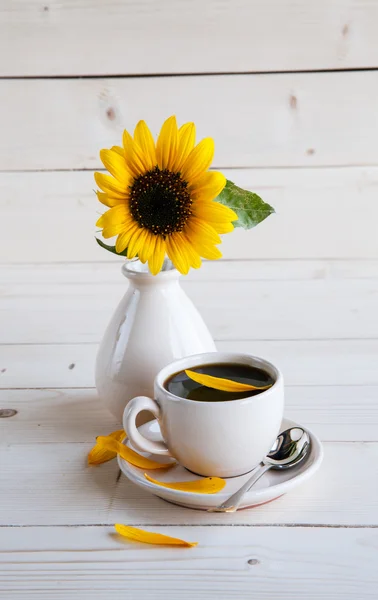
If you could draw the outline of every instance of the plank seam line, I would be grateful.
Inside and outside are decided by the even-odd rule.
[[[29,390],[33,391],[56,390],[93,390],[97,389],[93,386],[66,386],[62,385],[60,386],[39,386],[35,387],[31,386],[15,387],[0,387],[0,391],[18,391]],[[346,384],[337,384],[339,383],[331,384],[305,384],[301,383],[297,384],[285,384],[285,388],[315,388],[322,387],[326,388],[341,387],[354,387],[358,388],[365,387],[377,387],[378,383],[371,382],[373,383],[366,383],[360,384],[356,383]]]
[[[256,524],[236,523],[201,523],[197,524],[179,523],[158,523],[140,522],[131,524],[134,527],[141,527],[145,526],[152,527],[202,527],[224,527],[228,528],[233,527],[270,528],[316,528],[339,529],[378,529],[378,524],[322,524],[300,523],[282,523],[264,524],[260,523]],[[108,523],[74,524],[26,524],[22,525],[8,524],[0,524],[0,528],[4,529],[7,528],[70,528],[89,527],[114,527],[114,522]]]
[[[0,391],[9,391],[13,390],[18,391],[39,391],[47,391],[51,390],[53,391],[62,389],[75,390],[89,390],[96,391],[96,388],[93,384],[92,386],[60,386],[28,387],[29,386],[21,387],[0,387]],[[339,383],[331,384],[322,383],[316,384],[285,384],[285,388],[295,388],[299,387],[308,388],[327,388],[331,387],[344,388],[348,388],[352,387],[361,388],[367,387],[368,388],[378,388],[378,383],[363,383],[337,384]],[[302,409],[304,405],[300,405]]]
[[[346,263],[350,262],[378,264],[378,258],[372,257],[325,257],[318,257],[308,257],[286,258],[279,257],[275,258],[223,258],[216,263],[210,260],[204,260],[204,264],[214,264],[219,266],[224,263],[271,263],[307,263],[312,262],[324,264],[331,260],[334,263]],[[83,267],[99,265],[103,266],[108,265],[118,265],[123,264],[124,260],[122,257],[120,259],[100,260],[101,259],[82,261],[63,261],[65,260],[50,262],[37,261],[25,262],[0,262],[0,268],[14,268],[23,269],[27,266],[31,266],[51,268],[56,266]],[[279,279],[278,281],[284,281]]]
[[[114,503],[116,499],[117,491],[119,486],[119,482],[121,479],[122,475],[122,471],[119,467],[118,470],[116,478],[114,487],[112,488],[109,505],[107,512],[107,515],[110,516],[113,508]]]
[[[159,73],[123,74],[103,74],[89,75],[87,74],[73,75],[66,74],[62,75],[1,75],[0,80],[65,80],[108,79],[137,79],[148,78],[152,79],[161,78],[202,77],[242,76],[249,75],[261,76],[272,75],[319,74],[324,74],[358,72],[366,72],[377,71],[378,67],[351,67],[347,68],[337,67],[332,68],[324,68],[289,70],[231,71],[224,71],[186,72],[182,73],[178,72],[170,73],[163,72]]]
[[[378,342],[378,337],[350,337],[340,338],[331,337],[329,338],[256,338],[252,339],[244,338],[215,338],[214,342],[251,343],[261,342],[284,343],[302,343],[337,342]],[[92,342],[88,341],[80,342],[8,342],[0,343],[0,350],[2,347],[27,346],[39,347],[52,346],[97,346],[100,344],[100,340]]]
[[[378,168],[378,163],[355,163],[335,164],[323,163],[325,164],[311,165],[270,165],[250,166],[231,166],[214,164],[211,169],[226,170],[299,170],[308,169],[306,170],[345,169]],[[92,172],[96,171],[101,172],[105,172],[105,169],[93,167],[91,168],[62,168],[57,167],[53,168],[46,168],[14,169],[0,169],[0,174],[15,173],[37,173],[60,172]]]
[[[0,454],[3,449],[5,450],[17,448],[34,446],[35,447],[56,445],[58,446],[63,445],[80,445],[84,446],[89,444],[93,445],[94,438],[90,438],[92,440],[72,441],[63,440],[65,441],[34,441],[24,442],[2,441],[0,443]],[[329,439],[322,439],[322,444],[328,445],[331,444],[359,444],[361,445],[370,444],[378,447],[378,439],[339,439],[335,440]],[[310,421],[311,428],[319,426],[321,424]],[[116,479],[116,485],[120,478],[119,479],[119,472]],[[362,424],[363,427],[368,424]]]
[[[336,276],[326,273],[324,276],[314,277],[309,276],[303,277],[274,278],[262,277],[243,277],[241,276],[236,278],[223,276],[218,278],[212,275],[206,280],[201,279],[189,280],[183,282],[185,286],[214,283],[219,283],[223,284],[230,283],[252,283],[281,284],[304,282],[310,283],[321,282],[325,283],[334,282],[356,282],[367,281],[374,282],[378,279],[378,275],[364,276],[349,276],[351,277]],[[124,281],[82,281],[59,281],[53,282],[38,280],[34,280],[32,285],[36,287],[39,286],[62,287],[66,286],[79,287],[99,286],[99,283],[118,288],[125,287]],[[3,288],[7,289],[19,286],[25,287],[27,285],[20,281],[14,281],[1,284]],[[30,295],[27,293],[12,294],[20,299]],[[342,339],[357,339],[355,338],[339,338]],[[371,338],[356,338],[359,339],[373,339]],[[13,266],[17,266],[16,262]],[[39,266],[35,264],[32,266]]]

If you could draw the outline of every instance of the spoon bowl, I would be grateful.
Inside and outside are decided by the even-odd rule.
[[[306,457],[307,457],[310,447],[310,437],[307,431],[299,427],[295,427],[288,429],[278,435],[272,448],[262,463],[271,465],[271,468],[280,470],[294,467]]]
[[[262,462],[253,472],[251,476],[241,488],[224,502],[217,507],[209,509],[209,512],[235,512],[239,506],[244,495],[264,473],[270,469],[279,470],[289,469],[302,463],[308,457],[311,445],[311,440],[307,431],[300,427],[292,427],[279,434],[270,452]]]

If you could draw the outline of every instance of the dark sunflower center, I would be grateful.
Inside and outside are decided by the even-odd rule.
[[[174,173],[166,169],[161,170],[157,167],[149,171],[135,179],[130,189],[130,212],[139,225],[148,229],[155,234],[166,236],[174,232],[182,231],[187,220],[191,214],[192,199],[187,188],[187,184],[178,173]]]

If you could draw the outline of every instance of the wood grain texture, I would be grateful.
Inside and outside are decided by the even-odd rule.
[[[170,0],[157,5],[151,0],[143,0],[138,2],[113,0],[107,3],[105,11],[101,0],[81,0],[74,3],[51,0],[45,4],[32,0],[26,3],[2,0],[0,12],[0,75],[61,75],[169,73],[265,71],[367,67],[378,66],[378,53],[376,47],[378,8],[375,2],[344,0],[331,5],[325,0],[316,3],[273,0],[240,0],[230,3],[211,0],[204,5],[200,0],[175,2]],[[26,50],[20,53],[20,46]]]
[[[165,533],[199,541],[199,546],[189,549],[159,548],[123,541],[114,534],[112,527],[45,528],[8,529],[2,532],[0,547],[0,597],[20,600],[45,598],[61,600],[74,596],[76,600],[107,600],[111,594],[118,592],[123,599],[132,600],[138,597],[153,600],[177,600],[178,596],[190,600],[195,596],[205,600],[258,598],[262,600],[291,600],[300,593],[308,600],[323,598],[335,600],[371,600],[375,597],[378,581],[375,567],[378,538],[377,530],[336,529],[223,527],[170,527],[159,527]]]
[[[253,263],[246,265],[244,279],[236,279],[230,284],[218,269],[208,282],[204,279],[197,281],[195,276],[182,279],[182,286],[204,318],[213,336],[217,341],[230,340],[261,340],[378,339],[378,325],[376,313],[378,293],[378,279],[314,279],[306,281],[288,280],[275,280],[255,281],[253,274]],[[119,280],[118,284],[89,283],[60,284],[52,283],[42,284],[21,283],[5,286],[0,296],[0,318],[1,328],[0,339],[2,343],[98,343],[119,302],[127,290],[127,282],[117,268],[109,264],[109,268],[118,271]],[[286,264],[282,260],[281,269],[285,270]]]
[[[241,341],[218,341],[217,346],[220,351],[243,352],[264,357],[279,366],[285,375],[285,384],[290,385],[378,385],[377,359],[378,347],[378,340],[333,340],[319,341],[295,340],[263,341],[259,340]],[[0,389],[19,388],[63,388],[94,387],[94,367],[97,348],[97,344],[31,344],[21,345],[0,345]]]
[[[368,0],[297,2],[286,0],[189,1],[109,0],[50,1],[45,3],[3,0],[0,7],[0,208],[2,215],[0,286],[0,407],[16,409],[15,417],[0,420],[0,598],[16,600],[50,599],[107,600],[113,592],[125,599],[173,600],[286,599],[372,600],[377,596],[378,506],[378,330],[376,308],[378,294],[377,191],[378,187],[377,136],[378,2]],[[130,130],[141,117],[147,120],[155,135],[166,117],[176,111],[179,121],[195,120],[199,138],[211,135],[217,144],[214,165],[241,186],[258,192],[278,212],[253,232],[238,231],[224,238],[222,249],[227,261],[206,264],[183,281],[184,288],[205,317],[221,350],[237,350],[265,356],[283,369],[286,382],[286,415],[313,429],[324,441],[325,461],[315,477],[298,489],[272,503],[232,515],[208,514],[172,506],[132,485],[120,472],[115,460],[94,469],[86,466],[86,456],[97,435],[120,427],[102,405],[94,388],[94,363],[98,341],[126,285],[119,272],[119,261],[97,248],[90,231],[100,207],[93,196],[93,169],[100,168],[98,149],[118,143],[124,126]],[[149,547],[120,540],[111,526],[118,521],[200,542],[197,548],[187,550]],[[338,71],[368,68],[372,71]]]
[[[72,443],[83,442],[92,443],[97,435],[109,433],[118,429],[120,425],[117,421],[106,409],[98,397],[95,389],[59,389],[11,390],[0,390],[0,406],[18,411],[14,417],[0,421],[1,441],[8,444],[55,443]],[[313,430],[324,441],[378,441],[378,386],[321,386],[293,386],[287,385],[285,389],[285,414],[290,418]]]
[[[300,281],[304,282],[315,280],[374,280],[378,278],[378,259],[266,259],[222,259],[215,261],[204,261],[200,269],[196,270],[191,270],[187,277],[181,278],[180,282],[226,282],[249,281],[253,282],[266,281]],[[48,262],[42,263],[15,263],[1,264],[0,270],[2,290],[12,289],[13,285],[24,284],[25,288],[29,284],[37,286],[42,285],[54,284],[58,287],[75,284],[83,285],[88,284],[120,285],[121,280],[126,286],[126,279],[120,277],[121,269],[125,259],[102,252],[102,257],[110,260],[87,262],[71,262],[52,264]]]
[[[378,167],[302,169],[241,169],[223,170],[226,176],[241,186],[255,191],[274,207],[277,212],[251,231],[237,230],[223,237],[221,248],[224,257],[228,259],[252,259],[378,258],[378,243],[376,235],[376,223],[378,219]],[[28,172],[24,173],[0,173],[0,208],[2,215],[2,233],[0,243],[0,262],[7,263],[81,261],[114,261],[113,256],[97,246],[94,239],[96,218],[105,209],[97,200],[93,192],[95,185],[92,172]],[[15,243],[15,227],[17,227],[17,243]],[[229,269],[226,277],[233,277]],[[260,272],[265,274],[265,264]],[[54,280],[60,281],[57,275]]]
[[[114,461],[95,467],[86,467],[86,456],[93,443],[4,444],[0,445],[2,504],[0,525],[45,525],[104,524],[123,522],[131,525],[156,524],[269,524],[378,525],[378,442],[324,442],[325,457],[321,468],[311,480],[275,501],[253,509],[227,515],[194,511],[179,507],[175,507],[139,488],[123,477],[119,478],[118,464]],[[75,428],[81,426],[72,422],[61,427]]]
[[[98,153],[101,148],[119,144],[124,127],[133,129],[139,119],[145,119],[156,135],[166,117],[176,112],[179,122],[194,121],[197,126],[198,139],[211,135],[216,141],[215,167],[262,167],[356,165],[377,165],[376,141],[378,132],[378,115],[375,109],[375,99],[378,94],[378,78],[375,71],[253,75],[232,75],[98,79],[58,79],[0,80],[2,142],[0,148],[0,170],[66,169],[98,168],[100,164]]]

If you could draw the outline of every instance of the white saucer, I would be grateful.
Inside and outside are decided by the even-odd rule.
[[[311,432],[307,430],[310,435],[312,443],[310,453],[304,464],[297,468],[290,469],[286,471],[267,471],[248,493],[246,493],[240,508],[247,508],[259,505],[273,500],[288,492],[309,479],[319,469],[323,456],[323,452],[321,444],[317,437]],[[226,479],[226,486],[222,491],[215,494],[203,494],[179,491],[157,486],[146,480],[144,476],[144,470],[130,464],[118,456],[119,466],[128,479],[147,491],[167,501],[189,508],[204,510],[217,506],[240,488],[250,475],[248,473],[242,476]],[[201,478],[190,472],[177,463],[177,465],[166,471],[152,470],[146,471],[148,475],[159,481],[171,483],[181,481],[195,480]],[[140,427],[141,433],[147,438],[158,441],[162,440],[161,434],[157,421],[153,420]],[[299,424],[284,418],[281,427],[281,431]],[[144,455],[161,462],[170,462],[170,459],[148,454]],[[129,445],[129,441],[125,440],[125,444]]]

